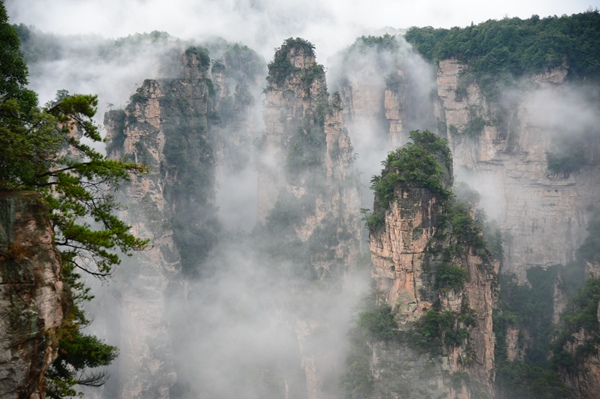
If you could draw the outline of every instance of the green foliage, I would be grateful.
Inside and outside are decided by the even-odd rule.
[[[315,79],[322,79],[324,82],[325,74],[323,65],[318,64],[314,61],[309,67],[303,70],[300,79],[305,89],[306,90],[310,89],[310,85],[311,86]]]
[[[94,336],[83,334],[81,329],[90,323],[85,317],[78,304],[76,302],[65,318],[58,333],[59,341],[59,351],[58,356],[46,373],[47,396],[54,399],[58,399],[77,395],[78,393],[74,386],[81,385],[98,387],[104,384],[108,378],[108,374],[104,372],[89,372],[90,369],[108,365],[119,355],[116,347],[108,345]]]
[[[285,81],[285,79],[293,73],[298,71],[300,69],[292,65],[288,57],[291,50],[301,51],[308,57],[314,56],[314,50],[315,46],[311,43],[301,38],[288,38],[280,48],[276,49],[274,60],[268,64],[268,71],[267,82],[271,85],[281,86]]]
[[[381,226],[377,223],[383,222],[385,213],[391,202],[396,199],[396,189],[407,190],[413,188],[427,188],[443,202],[451,196],[448,188],[452,183],[452,159],[447,145],[447,141],[428,131],[417,131],[410,131],[412,142],[390,153],[383,163],[384,168],[380,176],[373,176],[371,188],[375,191],[375,202],[374,213],[366,221],[371,232]]]
[[[527,270],[528,284],[518,284],[515,275],[501,274],[498,308],[494,313],[494,332],[497,338],[495,353],[497,365],[496,384],[499,398],[525,397],[538,398],[565,397],[566,386],[560,381],[552,363],[548,360],[548,353],[557,345],[552,344],[554,295],[556,284],[562,280],[564,284],[577,285],[579,278],[572,275],[572,270],[559,266],[554,266],[545,270],[538,267]],[[508,328],[518,328],[522,333],[519,337],[519,350],[523,350],[525,333],[528,338],[523,361],[509,361],[507,357],[506,332]]]
[[[375,380],[372,375],[370,363],[371,363],[371,351],[368,345],[367,333],[362,327],[356,327],[350,331],[350,348],[346,360],[346,370],[341,381],[341,387],[347,398],[356,399],[362,399],[370,397],[371,393],[373,392]]]
[[[5,8],[2,4],[0,7],[0,41],[2,45],[0,53],[0,75],[3,79],[0,79],[0,95],[4,98],[16,98],[20,97],[27,83],[27,77],[28,73],[26,65],[22,57],[19,47],[20,41],[17,32],[12,26],[8,24],[8,16]]]
[[[467,124],[464,128],[460,133],[462,135],[473,138],[478,136],[483,133],[485,124],[485,120],[479,116],[475,116],[470,118]]]
[[[481,228],[471,215],[470,208],[466,203],[452,198],[447,204],[446,208],[439,218],[438,227],[440,233],[442,237],[449,233],[463,249],[470,248],[474,250],[485,262],[487,255],[487,248],[485,240],[483,236]]]
[[[588,236],[577,252],[577,256],[580,261],[596,262],[600,262],[600,211],[597,211],[592,214],[587,226]]]
[[[569,389],[561,381],[556,372],[527,362],[516,361],[512,362],[498,362],[496,368],[496,374],[497,398],[520,398],[543,399],[568,398],[571,397]]]
[[[600,301],[600,278],[590,278],[585,281],[585,285],[578,291],[570,301],[561,315],[561,323],[559,336],[553,346],[553,365],[557,368],[564,369],[570,371],[577,367],[581,367],[583,361],[591,355],[596,355],[600,347],[600,324],[598,321],[598,309]],[[574,354],[566,351],[566,346],[568,342],[572,342],[574,334],[582,332],[582,329],[585,333],[585,341],[579,343]]]
[[[588,163],[584,152],[585,142],[581,137],[576,137],[566,136],[560,138],[560,142],[558,146],[561,150],[557,152],[546,152],[547,166],[547,171],[551,174],[565,178],[578,171]]]
[[[523,20],[516,18],[506,18],[499,21],[489,20],[483,23],[463,28],[453,27],[452,29],[412,28],[407,31],[405,38],[426,58],[434,62],[445,59],[458,59],[469,66],[460,79],[466,81],[476,81],[488,101],[500,102],[501,87],[515,85],[517,78],[527,74],[539,73],[548,69],[565,65],[569,67],[567,79],[583,80],[589,78],[595,79],[600,78],[600,14],[596,11],[569,16],[541,18],[536,16]],[[466,86],[459,84],[457,91],[457,100],[466,94]],[[504,113],[501,108],[496,114]]]
[[[520,76],[526,73],[534,73],[562,65],[564,60],[569,66],[569,74],[579,78],[590,76],[600,76],[600,64],[597,59],[600,52],[600,15],[596,10],[570,16],[540,18],[535,15],[528,19],[506,18],[498,21],[490,20],[483,23],[462,28],[454,27],[452,29],[410,28],[404,37],[426,58],[433,61],[452,58],[456,58],[469,64],[472,71],[479,79],[483,74],[498,75],[506,73],[515,76]]]
[[[592,354],[596,354],[600,345],[600,328],[597,318],[598,304],[600,300],[600,279],[596,278],[585,279],[585,262],[589,256],[594,257],[600,247],[596,241],[600,229],[599,216],[595,212],[588,225],[589,236],[577,253],[577,259],[565,266],[557,265],[545,269],[539,268],[529,269],[527,273],[528,284],[518,284],[515,276],[505,274],[501,275],[498,308],[494,313],[494,332],[497,338],[496,353],[497,370],[496,379],[498,398],[526,397],[541,398],[568,397],[566,388],[559,378],[556,372],[572,372],[577,370],[585,359]],[[506,331],[509,327],[517,328],[521,331],[518,350],[526,349],[523,361],[507,361]],[[557,287],[569,300],[563,312],[558,326],[553,324],[554,303],[555,291]],[[574,343],[574,334],[585,331],[585,338],[572,350],[568,350],[568,343]],[[524,348],[524,336],[527,336],[527,344]]]
[[[142,94],[137,92],[128,97],[130,102],[143,103],[146,101],[146,97]]]
[[[118,188],[120,182],[130,178],[130,173],[144,171],[143,167],[133,163],[110,160],[84,141],[93,143],[102,141],[99,129],[93,121],[97,106],[97,96],[85,95],[70,95],[65,91],[59,91],[56,100],[45,108],[39,108],[36,94],[25,88],[27,71],[18,50],[19,42],[14,30],[8,23],[4,5],[0,3],[0,100],[0,190],[34,190],[39,192],[48,204],[55,242],[61,254],[63,279],[72,295],[74,303],[67,311],[59,336],[59,357],[48,372],[50,393],[55,398],[72,395],[74,383],[102,384],[105,378],[101,375],[77,376],[84,368],[109,364],[116,355],[116,349],[101,342],[97,338],[83,334],[80,330],[88,322],[80,308],[81,301],[92,298],[74,270],[78,269],[102,278],[110,274],[112,267],[120,263],[118,253],[127,254],[145,247],[148,241],[135,238],[129,231],[130,227],[114,215],[119,206],[111,193]]]
[[[210,57],[207,49],[200,47],[190,47],[185,50],[185,55],[189,57],[190,56],[195,56],[198,60],[200,69],[207,71],[210,67]]]
[[[366,331],[371,338],[380,341],[389,341],[398,337],[398,325],[394,319],[391,307],[387,305],[381,305],[369,311],[362,312],[359,314],[358,325]]]
[[[441,346],[454,347],[463,345],[470,338],[470,334],[467,328],[468,324],[464,320],[468,320],[471,324],[473,315],[470,309],[467,309],[463,312],[456,314],[448,310],[441,311],[436,309],[430,309],[416,324],[413,339],[417,345],[425,349],[434,351]]]
[[[382,36],[362,36],[356,39],[350,48],[350,50],[357,50],[361,53],[365,53],[374,48],[377,52],[393,52],[398,50],[399,46],[398,41],[396,37],[389,34],[385,34]]]
[[[165,189],[165,195],[178,204],[172,215],[172,222],[174,230],[174,239],[181,255],[183,272],[189,275],[195,275],[199,273],[198,265],[207,258],[210,250],[216,244],[220,226],[217,218],[215,205],[210,202],[215,185],[214,139],[207,131],[207,124],[205,110],[185,103],[178,103],[169,97],[170,105],[165,107],[165,119],[172,122],[163,124],[163,131],[167,139],[163,151],[166,160],[161,166],[168,174],[172,173],[178,176]],[[197,222],[190,224],[190,219]]]
[[[441,263],[438,267],[435,277],[435,288],[442,290],[458,290],[464,287],[464,284],[469,281],[469,275],[467,270],[458,265],[449,263]]]
[[[301,172],[309,170],[322,165],[326,147],[325,134],[322,125],[316,125],[314,126],[308,125],[303,128],[299,128],[296,134],[290,140],[285,166],[288,177],[293,179],[298,176]]]

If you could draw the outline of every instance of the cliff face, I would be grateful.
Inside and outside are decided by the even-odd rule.
[[[466,66],[455,60],[444,60],[439,63],[437,78],[437,91],[440,101],[436,118],[446,127],[445,131],[451,144],[458,176],[467,180],[483,194],[482,202],[488,213],[499,221],[505,238],[505,252],[504,271],[516,274],[523,280],[525,270],[534,266],[546,267],[558,263],[565,264],[574,258],[575,251],[585,238],[588,216],[586,209],[594,203],[599,194],[598,175],[592,166],[583,167],[578,173],[557,175],[548,171],[547,155],[564,147],[565,137],[584,137],[581,131],[587,122],[575,119],[560,120],[572,112],[585,112],[585,104],[573,97],[572,89],[563,82],[568,70],[560,68],[523,79],[520,90],[508,90],[498,102],[503,105],[490,104],[485,98],[480,87],[474,82],[463,84],[460,77]],[[587,152],[595,152],[595,143],[586,141]],[[573,111],[573,107],[579,107],[579,111]],[[597,158],[590,154],[591,159]]]
[[[60,257],[53,244],[53,233],[48,216],[48,209],[39,195],[31,192],[2,192],[0,197],[0,354],[0,394],[3,398],[34,399],[45,397],[44,374],[50,365],[57,357],[58,343],[57,332],[61,325],[68,300],[60,276]]]
[[[575,397],[584,399],[596,397],[600,387],[600,354],[591,352],[580,365],[579,363],[576,369],[565,369],[561,370],[561,377]],[[571,340],[565,346],[565,350],[575,357],[578,351],[590,345],[590,342],[594,342],[595,336],[591,336],[582,330],[572,335]],[[599,322],[600,322],[600,305],[597,313]]]
[[[389,306],[400,331],[405,333],[404,337],[388,343],[376,343],[373,348],[372,372],[375,378],[374,397],[388,397],[396,395],[415,397],[437,396],[445,393],[449,398],[472,398],[483,394],[493,397],[494,365],[494,336],[492,328],[492,312],[494,305],[496,278],[498,263],[493,262],[484,244],[475,237],[481,234],[475,227],[469,240],[455,236],[463,228],[456,224],[458,212],[465,221],[472,217],[461,206],[436,195],[428,188],[421,188],[417,186],[395,186],[394,197],[385,213],[381,227],[372,227],[370,238],[371,257],[373,264],[373,278],[385,304]],[[418,345],[408,339],[413,333],[440,334],[438,343],[426,339],[428,351],[419,352]],[[439,353],[434,348],[442,342]],[[450,283],[449,275],[457,279]],[[397,379],[394,384],[386,379]]]
[[[341,372],[340,365],[343,360],[343,348],[330,344],[343,338],[347,310],[343,304],[350,298],[348,278],[356,269],[360,252],[360,231],[358,183],[353,167],[354,153],[344,122],[341,97],[336,92],[329,101],[323,68],[316,63],[311,43],[289,39],[277,52],[270,69],[266,93],[265,132],[259,171],[259,220],[266,236],[278,243],[264,251],[274,262],[278,252],[287,254],[285,263],[291,261],[292,285],[301,287],[292,289],[292,295],[297,297],[297,305],[284,310],[285,319],[293,318],[305,380],[307,397],[313,399],[338,397],[336,381]],[[293,307],[300,305],[315,312],[296,311]],[[341,313],[336,314],[330,312],[337,307]],[[289,65],[285,71],[280,65]]]
[[[328,95],[323,66],[317,64],[312,44],[291,38],[276,53],[267,78],[263,137],[256,137],[262,126],[251,111],[259,81],[239,77],[234,61],[211,59],[200,50],[187,51],[183,57],[184,73],[180,79],[145,81],[125,110],[109,112],[106,119],[111,155],[145,163],[150,171],[125,186],[124,197],[129,205],[126,218],[139,236],[151,238],[155,246],[128,262],[113,292],[112,304],[121,303],[114,342],[122,353],[104,396],[176,398],[195,395],[232,397],[241,393],[316,399],[341,397],[335,383],[343,372],[344,346],[331,344],[344,341],[349,324],[352,272],[357,269],[362,251],[358,167],[368,179],[391,146],[407,142],[408,130],[434,127],[440,135],[448,137],[458,177],[482,192],[482,205],[504,232],[504,270],[524,278],[526,268],[567,262],[583,240],[588,217],[585,209],[595,201],[600,185],[591,164],[571,173],[549,173],[547,154],[560,150],[562,124],[544,117],[546,100],[569,95],[561,68],[527,79],[521,90],[506,91],[500,101],[489,103],[484,87],[465,79],[465,66],[454,60],[440,61],[436,77],[423,62],[405,49],[395,53],[383,69],[373,67],[371,53],[349,62],[338,84],[341,94]],[[423,397],[446,394],[451,398],[474,398],[482,394],[493,396],[494,338],[492,323],[497,268],[484,245],[458,239],[447,226],[448,213],[458,208],[429,189],[418,186],[395,190],[395,200],[384,214],[383,228],[371,234],[372,276],[403,337],[433,328],[438,335],[418,339],[436,350],[429,352],[412,342],[369,341],[368,376],[374,387],[369,397]],[[509,359],[521,359],[524,349],[518,342],[519,329],[507,332]],[[439,281],[441,273],[456,273],[462,284],[445,286]],[[595,160],[596,146],[588,145],[586,156]],[[447,247],[457,248],[457,253],[441,256]],[[247,353],[240,360],[235,351]],[[227,378],[240,382],[233,387]]]
[[[208,62],[201,53],[192,49],[183,54],[184,78],[169,80],[146,80],[133,96],[130,105],[123,111],[112,111],[106,114],[105,123],[111,144],[109,156],[133,160],[148,167],[148,173],[136,176],[123,189],[122,198],[128,209],[124,216],[137,236],[151,238],[152,247],[124,263],[119,274],[118,286],[112,286],[116,308],[120,309],[113,333],[121,354],[116,364],[117,370],[107,389],[117,397],[140,398],[169,398],[169,388],[175,384],[176,378],[169,326],[169,305],[170,292],[180,293],[185,289],[181,275],[183,266],[185,273],[193,273],[194,262],[201,260],[214,242],[214,233],[206,224],[213,220],[214,186],[214,155],[209,136],[207,117],[209,99]],[[206,240],[197,244],[200,236]],[[194,220],[184,224],[190,218]]]

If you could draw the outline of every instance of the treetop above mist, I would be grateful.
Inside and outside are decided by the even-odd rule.
[[[517,18],[506,18],[498,21],[492,20],[463,28],[455,27],[448,29],[423,28],[413,27],[408,30],[405,37],[424,57],[431,61],[454,58],[467,62],[474,72],[485,72],[493,74],[508,73],[518,76],[529,73],[534,73],[565,65],[569,68],[569,75],[575,78],[600,77],[600,13],[596,10],[570,16],[540,18],[536,15],[524,20]]]
[[[299,69],[290,61],[290,53],[293,51],[298,51],[303,52],[306,57],[312,58],[316,57],[314,51],[315,47],[313,44],[306,40],[299,38],[287,38],[281,47],[277,48],[273,61],[268,64],[268,72],[267,80],[269,84],[281,85],[289,75]]]

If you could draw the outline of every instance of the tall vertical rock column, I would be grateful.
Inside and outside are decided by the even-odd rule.
[[[402,179],[394,188],[394,194],[380,226],[371,228],[370,243],[374,279],[385,304],[389,305],[400,330],[409,336],[416,330],[419,335],[432,326],[441,343],[441,352],[436,353],[434,340],[427,344],[428,352],[419,353],[414,344],[400,340],[398,344],[373,343],[372,371],[376,379],[374,397],[386,397],[406,394],[413,398],[444,394],[449,398],[475,398],[482,394],[493,397],[494,337],[492,329],[492,314],[497,266],[491,259],[477,230],[470,221],[470,242],[457,235],[460,227],[453,224],[458,211],[463,222],[469,220],[472,216],[459,204],[419,182],[408,183]],[[448,191],[452,184],[451,160],[448,152],[441,163],[447,168],[444,186]],[[394,170],[389,164],[383,172],[402,175],[411,171],[402,169]],[[446,279],[451,274],[458,278],[450,284]],[[441,318],[447,318],[448,324],[444,327]],[[396,385],[385,380],[396,378]]]
[[[196,262],[200,262],[214,239],[213,231],[205,232],[205,222],[213,218],[212,208],[214,200],[214,160],[207,124],[207,112],[209,91],[207,73],[210,61],[202,49],[189,49],[183,55],[184,75],[181,79],[161,80],[147,80],[131,98],[131,103],[122,111],[110,111],[105,118],[109,141],[109,156],[135,161],[148,167],[148,173],[133,177],[123,188],[123,201],[128,207],[124,216],[137,236],[151,239],[152,246],[124,263],[120,269],[117,284],[112,286],[117,301],[114,305],[120,311],[117,319],[118,331],[113,342],[120,348],[120,356],[116,364],[117,370],[107,389],[117,398],[169,398],[169,390],[176,380],[169,326],[169,304],[170,291],[184,293],[185,287],[181,278],[182,266],[191,274]],[[201,242],[197,237],[205,233],[206,237]]]
[[[269,66],[265,117],[266,131],[262,144],[262,152],[259,173],[259,224],[280,243],[279,248],[289,246],[286,260],[295,270],[290,285],[302,288],[292,296],[299,298],[299,307],[312,308],[313,312],[286,309],[297,336],[308,399],[338,398],[336,379],[340,375],[343,355],[340,347],[330,344],[346,337],[334,318],[342,316],[331,311],[344,303],[346,278],[356,267],[360,248],[360,230],[358,181],[353,168],[354,152],[343,119],[341,98],[336,92],[329,103],[323,67],[316,63],[312,44],[300,39],[289,39],[276,52],[274,60]],[[303,255],[292,255],[300,249]]]
[[[44,378],[45,372],[58,355],[58,331],[62,323],[69,299],[60,276],[61,264],[59,255],[53,243],[54,237],[47,206],[37,193],[29,192],[1,192],[0,197],[0,394],[1,398],[28,399],[39,399],[45,397]]]

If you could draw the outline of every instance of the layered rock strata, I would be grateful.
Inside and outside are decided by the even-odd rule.
[[[1,398],[38,399],[45,397],[44,374],[58,355],[58,332],[68,305],[69,298],[60,276],[61,264],[59,254],[54,246],[54,234],[50,223],[48,209],[39,194],[31,192],[1,192],[0,197],[0,362],[0,394]]]
[[[463,83],[462,78],[467,67],[457,60],[441,60],[437,75],[437,91],[440,101],[436,117],[446,128],[458,177],[466,180],[482,194],[482,204],[490,216],[498,220],[505,238],[505,252],[504,271],[516,274],[523,280],[526,269],[536,266],[546,267],[555,264],[564,264],[575,258],[575,252],[586,236],[586,228],[589,215],[586,209],[595,203],[600,193],[599,177],[592,167],[584,167],[580,172],[567,175],[554,175],[548,171],[547,154],[557,148],[566,135],[581,135],[577,130],[566,132],[565,121],[559,123],[560,115],[572,105],[562,102],[572,94],[564,79],[568,71],[563,68],[524,78],[519,91],[508,90],[501,99],[503,110],[496,104],[490,104],[476,81]],[[589,142],[587,147],[590,152],[595,146]]]
[[[140,237],[150,238],[152,246],[124,263],[118,274],[118,284],[111,287],[118,302],[116,306],[119,310],[113,342],[120,348],[120,356],[115,365],[117,378],[113,379],[107,389],[117,397],[138,398],[170,398],[169,390],[176,382],[170,326],[169,299],[172,291],[182,296],[186,290],[182,278],[182,264],[190,274],[195,262],[200,262],[214,241],[214,233],[206,228],[206,222],[213,219],[214,185],[214,155],[207,120],[209,97],[208,73],[209,61],[200,50],[190,49],[183,54],[184,75],[181,79],[161,80],[146,80],[132,97],[132,101],[125,109],[107,113],[105,120],[110,146],[109,156],[135,161],[147,167],[148,173],[135,176],[123,188],[123,201],[129,209],[122,215],[132,226],[132,232]],[[198,245],[195,241],[203,233],[205,240]],[[202,185],[193,184],[201,179]]]
[[[494,339],[492,319],[498,263],[492,262],[484,246],[467,243],[453,236],[456,225],[449,229],[440,221],[453,205],[427,188],[417,186],[394,187],[394,197],[385,213],[385,220],[380,228],[371,228],[370,246],[373,269],[372,276],[385,304],[390,306],[399,330],[410,336],[413,330],[420,334],[427,330],[426,325],[436,318],[434,330],[440,332],[441,352],[436,352],[435,343],[431,342],[427,351],[419,351],[410,340],[401,339],[395,342],[373,344],[372,372],[375,379],[374,397],[381,398],[393,396],[417,398],[442,395],[449,398],[475,398],[483,394],[493,397],[494,366]],[[464,283],[444,287],[442,272],[449,264],[465,273]],[[448,326],[442,327],[442,316],[452,321]],[[391,384],[387,379],[397,379]]]
[[[307,397],[311,399],[339,397],[334,381],[340,376],[343,354],[340,347],[327,344],[340,339],[340,326],[335,324],[340,315],[327,314],[337,306],[345,314],[347,310],[340,307],[348,294],[346,279],[356,267],[361,249],[359,243],[360,231],[358,182],[353,167],[354,153],[344,121],[342,102],[339,94],[335,93],[329,102],[323,67],[317,64],[312,45],[299,39],[289,39],[277,52],[270,69],[266,92],[265,131],[259,173],[259,221],[267,232],[284,230],[286,235],[279,233],[277,239],[284,248],[290,246],[289,257],[283,261],[292,263],[291,267],[298,269],[305,267],[305,271],[298,270],[293,274],[302,273],[305,277],[291,283],[313,293],[310,297],[297,291],[291,295],[301,297],[302,306],[315,309],[314,313],[299,312],[293,309],[287,309],[288,317],[294,317],[295,332],[298,338],[302,366],[305,376]],[[306,258],[294,258],[294,248],[304,248]],[[320,307],[317,301],[325,301]]]

